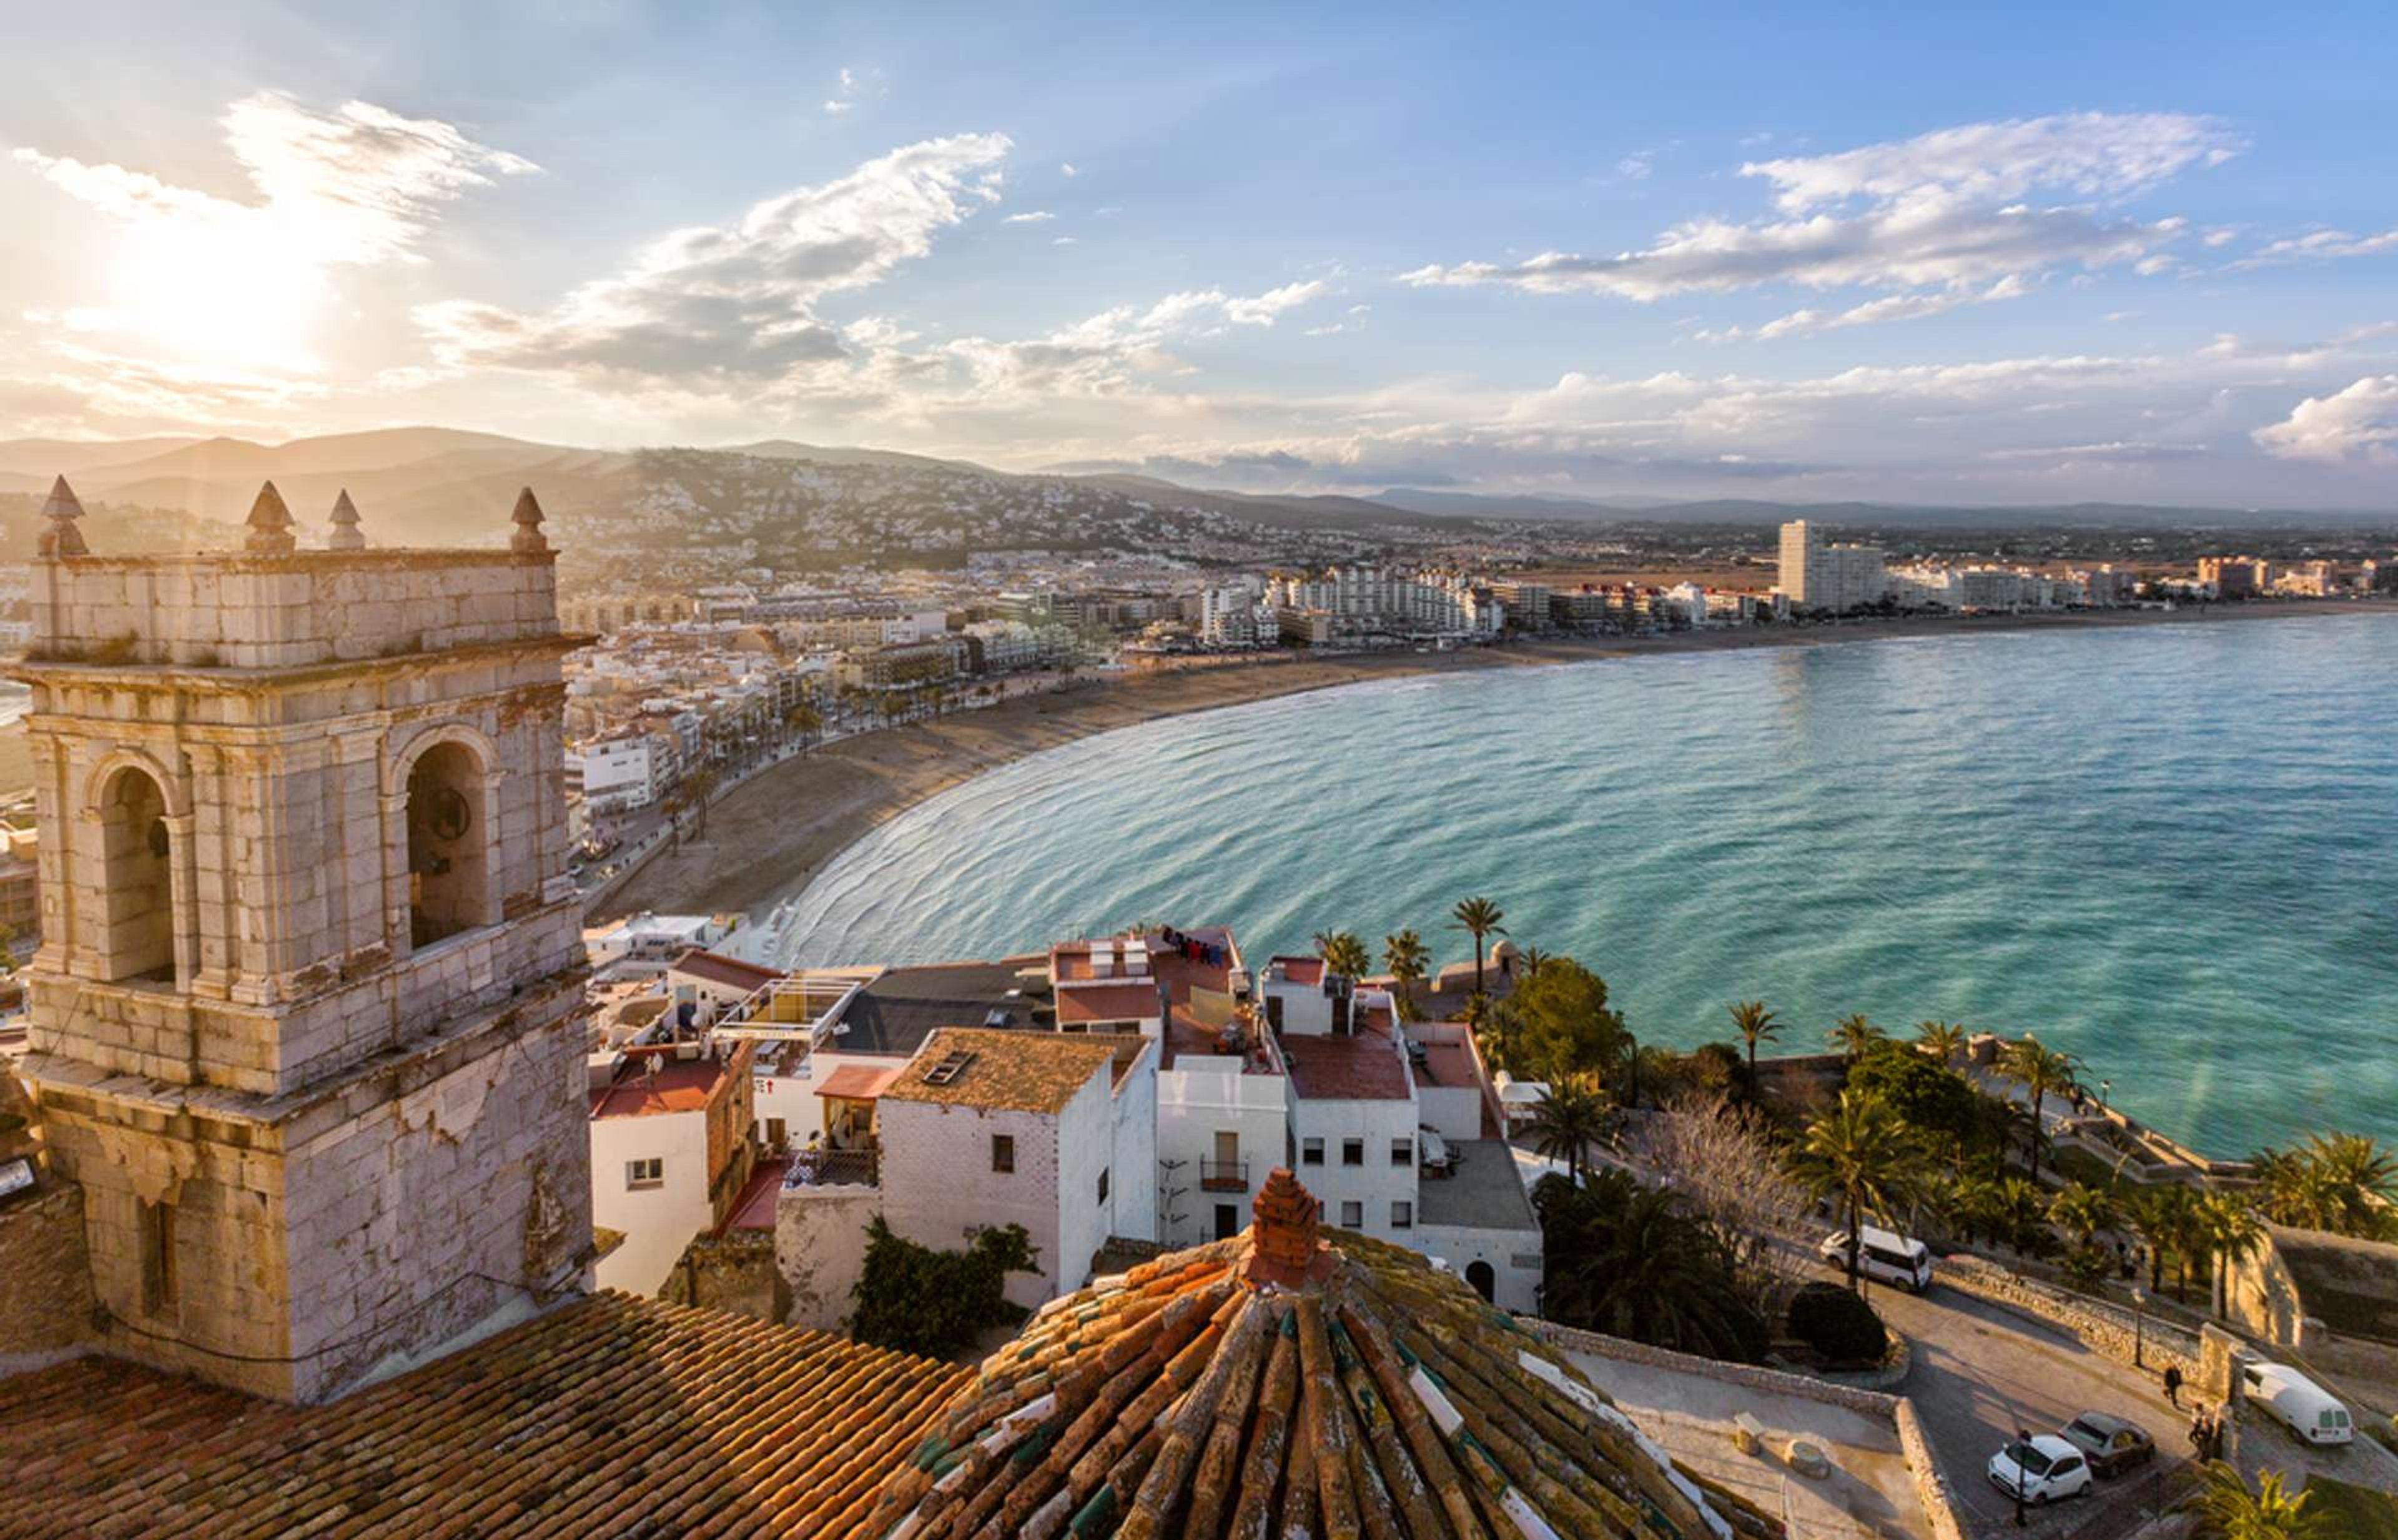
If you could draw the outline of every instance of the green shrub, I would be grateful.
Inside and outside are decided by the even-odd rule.
[[[897,1351],[947,1358],[967,1348],[986,1327],[1019,1323],[1026,1312],[1004,1297],[1007,1275],[1037,1270],[1037,1255],[1023,1226],[1014,1224],[982,1230],[964,1251],[939,1251],[898,1237],[879,1215],[870,1220],[869,1247],[854,1294],[857,1305],[851,1331],[858,1340]]]
[[[1804,1285],[1793,1299],[1786,1320],[1790,1335],[1804,1343],[1827,1361],[1849,1363],[1879,1363],[1888,1349],[1888,1333],[1879,1316],[1862,1297],[1840,1285],[1817,1281]]]

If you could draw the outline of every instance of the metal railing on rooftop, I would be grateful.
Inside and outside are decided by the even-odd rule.
[[[785,1188],[844,1185],[879,1186],[879,1151],[852,1151],[808,1148],[793,1155],[784,1176]]]

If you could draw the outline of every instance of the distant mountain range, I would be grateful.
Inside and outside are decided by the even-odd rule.
[[[705,449],[588,450],[450,428],[407,427],[263,444],[231,438],[148,438],[110,442],[32,439],[0,441],[0,492],[41,495],[64,472],[86,502],[180,510],[226,523],[245,517],[263,480],[273,479],[304,530],[317,530],[340,490],[352,493],[370,539],[420,544],[492,544],[505,538],[517,488],[533,485],[555,521],[657,546],[741,543],[769,554],[823,548],[856,554],[1029,547],[1094,548],[1165,531],[1185,542],[1236,535],[1241,528],[1327,537],[1408,531],[1433,536],[1494,525],[1768,525],[1798,516],[1840,528],[1980,529],[2049,527],[2174,529],[2358,526],[2391,522],[2388,516],[2095,504],[2002,507],[1481,493],[1397,487],[1367,496],[1266,493],[1192,487],[1134,473],[1014,474],[959,460],[777,439]]]

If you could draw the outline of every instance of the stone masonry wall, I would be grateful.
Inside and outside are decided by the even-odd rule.
[[[882,1192],[871,1185],[785,1188],[778,1198],[775,1246],[776,1266],[788,1292],[786,1323],[824,1331],[843,1331],[855,1310],[854,1290],[862,1276],[869,1222],[882,1212]]]
[[[2010,1307],[2063,1329],[2093,1351],[2122,1364],[2134,1364],[2135,1355],[2149,1372],[2161,1376],[2167,1366],[2178,1367],[2187,1381],[2197,1382],[2201,1356],[2198,1340],[2183,1329],[2151,1317],[2135,1324],[2132,1312],[2013,1273],[1977,1258],[1956,1254],[1940,1260],[1937,1281],[1969,1294]]]
[[[782,1323],[788,1312],[787,1290],[777,1268],[775,1236],[754,1232],[734,1232],[721,1238],[703,1236],[694,1239],[662,1286],[658,1296],[668,1302],[740,1314],[771,1323]]]
[[[84,557],[37,568],[31,588],[35,656],[87,657],[126,652],[123,661],[202,667],[284,668],[439,650],[556,633],[554,567],[549,557],[478,550],[394,551],[299,552],[282,556],[228,553],[133,558]]]

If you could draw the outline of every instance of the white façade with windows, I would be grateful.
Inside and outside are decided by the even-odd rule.
[[[694,1236],[708,1228],[713,1220],[706,1111],[694,1109],[664,1114],[595,1117],[589,1123],[592,1169],[592,1213],[594,1225],[623,1235],[623,1242],[598,1262],[594,1280],[601,1287],[651,1295],[662,1286]]]

